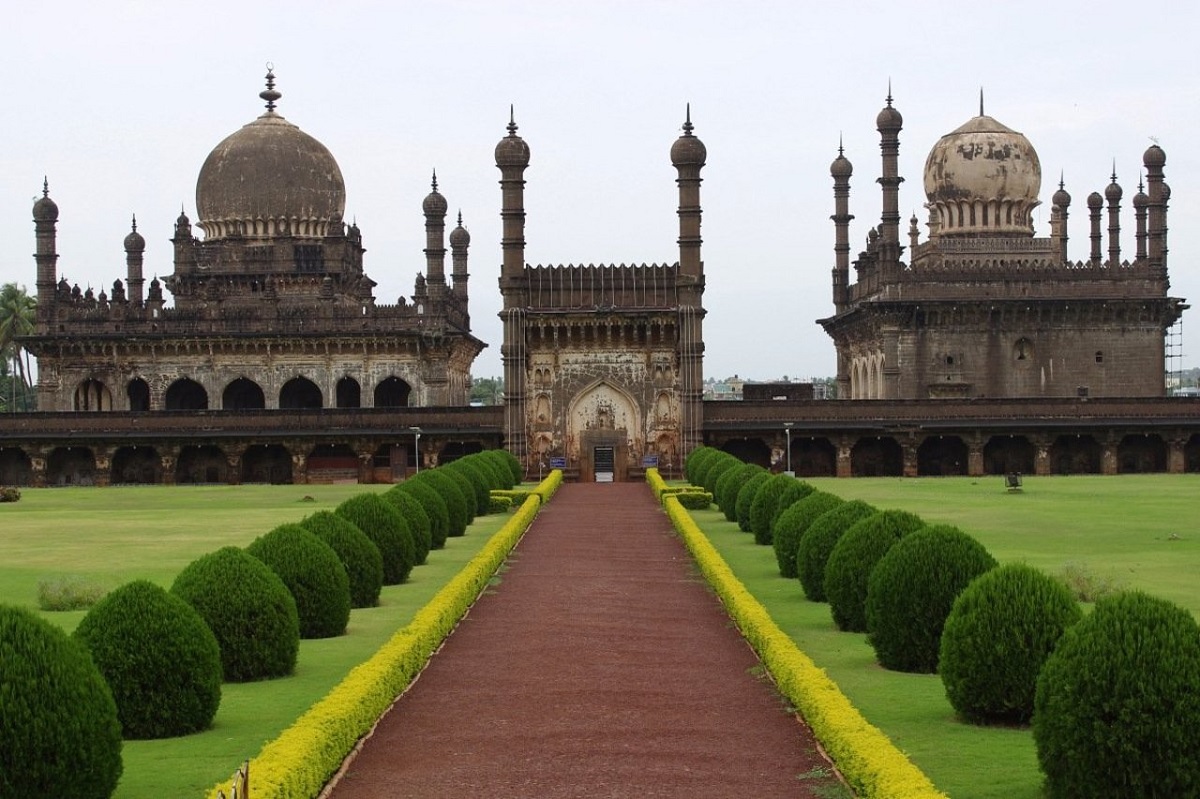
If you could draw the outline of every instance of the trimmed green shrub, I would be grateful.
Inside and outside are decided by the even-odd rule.
[[[18,502],[21,497],[21,492],[19,488],[14,486],[5,486],[0,488],[0,503]]]
[[[394,506],[378,494],[362,493],[349,498],[341,503],[335,510],[337,514],[350,521],[366,534],[379,549],[383,560],[384,585],[402,584],[408,577],[415,564],[416,549],[413,537],[403,516]]]
[[[196,559],[178,574],[170,591],[197,610],[215,636],[220,648],[223,679],[230,682],[244,682],[290,675],[294,671],[299,647],[299,621],[295,601],[284,582],[263,562],[241,549],[229,546]]]
[[[772,477],[771,473],[764,469],[750,477],[742,486],[738,492],[736,504],[736,518],[739,528],[743,532],[750,532],[750,509],[754,500],[761,489]]]
[[[419,481],[407,480],[397,485],[397,489],[412,495],[420,502],[430,522],[431,549],[436,550],[444,548],[450,527],[450,518],[447,500],[433,486],[429,481]]]
[[[468,465],[484,477],[489,491],[502,489],[506,478],[501,476],[490,462],[486,458],[482,457],[483,453],[479,452],[464,457],[455,462]]]
[[[0,605],[0,797],[79,797],[83,799],[106,799],[114,794],[123,767],[121,756],[122,739],[118,712],[109,687],[85,648],[57,627],[24,608]]]
[[[869,576],[866,606],[867,636],[881,665],[888,669],[907,672],[932,673],[937,672],[941,633],[955,599],[972,580],[996,566],[996,561],[978,541],[952,525],[933,525],[904,536],[884,555]]]
[[[458,474],[466,477],[473,492],[474,504],[473,516],[486,515],[489,494],[492,487],[490,478],[476,465],[466,460],[461,459],[438,468],[446,469],[452,474]]]
[[[816,490],[812,484],[798,479],[793,479],[791,483],[786,484],[777,501],[776,512],[770,523],[773,537],[775,524],[782,513],[790,507]]]
[[[779,516],[774,526],[772,543],[781,577],[794,578],[798,576],[796,560],[796,553],[801,537],[815,519],[844,502],[839,496],[815,489],[804,498],[793,504]]]
[[[511,496],[507,496],[492,494],[489,500],[489,514],[493,514],[506,513],[511,511],[513,506],[513,500]]]
[[[712,494],[702,491],[685,491],[674,494],[685,509],[694,510],[706,510],[712,505]]]
[[[457,481],[447,473],[433,469],[424,471],[400,484],[412,487],[419,485],[426,486],[436,492],[447,508],[447,537],[461,537],[472,519],[467,500]],[[470,511],[474,508],[473,501],[470,505]]]
[[[378,548],[365,533],[347,519],[329,510],[324,510],[311,515],[300,522],[303,527],[311,532],[333,549],[346,572],[349,582],[351,608],[375,607],[378,603],[383,581],[383,559]]]
[[[185,735],[209,728],[221,701],[222,666],[218,642],[200,614],[183,599],[146,580],[133,581],[114,590],[88,612],[72,635],[87,648],[113,694],[124,739],[156,739]]]
[[[707,492],[713,492],[720,477],[726,471],[740,466],[743,462],[732,455],[723,452],[717,457],[712,459],[705,469],[703,479],[700,484]]]
[[[749,518],[750,532],[754,534],[755,543],[762,545],[771,545],[772,523],[775,518],[779,501],[787,487],[797,481],[793,476],[783,473],[774,475],[767,481],[754,498],[750,508]]]
[[[971,582],[955,600],[942,632],[938,669],[951,705],[967,720],[982,722],[1025,723],[1032,717],[1038,673],[1066,629],[1083,617],[1081,609],[1066,587],[1050,576],[1026,564],[1014,563],[992,569]]]
[[[510,461],[505,457],[506,452],[502,450],[486,450],[479,454],[480,458],[491,464],[497,472],[500,481],[499,490],[511,490],[520,478],[512,471]]]
[[[799,539],[795,556],[797,575],[806,596],[810,601],[819,602],[827,601],[824,586],[826,564],[831,553],[838,541],[847,530],[859,521],[877,512],[874,507],[860,500],[852,500],[837,505],[812,521]]]
[[[684,467],[684,476],[691,484],[700,485],[700,475],[705,464],[721,450],[707,446],[699,446],[691,451],[685,458]]]
[[[340,559],[332,548],[301,524],[290,523],[278,526],[253,541],[247,548],[247,552],[262,561],[282,579],[296,602],[301,639],[329,638],[343,635],[349,620],[351,604],[349,579]]]
[[[1124,799],[1128,797],[1200,797],[1200,748],[1197,744],[1200,713],[1200,629],[1191,613],[1167,601],[1139,592],[1126,592],[1098,600],[1092,613],[1067,630],[1038,676],[1032,732],[1050,798]]]
[[[896,510],[885,510],[864,518],[850,527],[837,542],[827,560],[824,575],[824,590],[836,626],[842,631],[867,632],[867,626],[865,609],[869,577],[875,566],[888,550],[903,536],[928,526],[922,518],[912,513]]]
[[[404,517],[413,540],[415,549],[414,556],[414,565],[421,565],[427,562],[428,554],[432,547],[432,523],[421,502],[409,492],[400,490],[399,486],[395,486],[382,494],[383,498],[394,506]]]
[[[718,480],[716,489],[713,493],[718,506],[722,511],[727,521],[737,522],[737,499],[740,491],[747,481],[757,474],[765,472],[763,468],[755,464],[743,464],[733,469],[726,470]]]
[[[475,481],[470,478],[464,471],[440,467],[436,469],[427,470],[430,476],[441,476],[449,479],[456,485],[463,500],[466,511],[466,525],[470,524],[478,514],[478,502]]]
[[[524,478],[524,470],[519,459],[509,451],[505,449],[492,450],[499,454],[501,460],[506,463],[512,476],[512,487],[520,484]]]

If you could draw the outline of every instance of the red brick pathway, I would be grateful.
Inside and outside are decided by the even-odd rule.
[[[693,568],[690,558],[644,484],[566,484],[538,517],[499,575],[499,582],[480,599],[413,686],[387,714],[331,792],[332,799],[508,797],[681,797],[699,799],[838,796],[829,764],[818,752],[808,728],[787,711],[769,682],[761,678],[758,661]]]

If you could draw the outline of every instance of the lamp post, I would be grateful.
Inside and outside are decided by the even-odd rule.
[[[419,473],[420,469],[420,456],[419,443],[422,431],[420,427],[416,426],[410,426],[409,430],[414,434],[414,443],[415,465],[416,463],[415,473]]]
[[[794,422],[785,422],[784,425],[786,440],[786,458],[787,474],[790,476],[794,476],[791,461],[791,432]]]

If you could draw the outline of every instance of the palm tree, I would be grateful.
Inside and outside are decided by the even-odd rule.
[[[36,299],[28,294],[24,286],[11,282],[0,287],[0,358],[12,363],[12,371],[16,373],[16,379],[20,381],[22,398],[21,406],[28,407],[32,388],[32,372],[29,353],[20,343],[19,338],[33,333],[35,327]],[[15,409],[18,404],[13,396],[11,407]]]

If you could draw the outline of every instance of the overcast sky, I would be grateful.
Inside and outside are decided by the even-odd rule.
[[[1157,140],[1167,153],[1171,292],[1200,306],[1200,69],[1195,52],[1200,16],[1193,2],[828,3],[712,1],[482,2],[131,2],[16,3],[6,9],[0,40],[3,114],[0,137],[0,279],[36,288],[31,208],[46,175],[58,208],[59,275],[98,292],[125,276],[123,242],[133,213],[146,240],[146,278],[172,273],[171,229],[182,205],[195,223],[195,181],[206,155],[223,138],[261,113],[264,63],[274,63],[281,114],[324,143],[338,160],[347,184],[347,220],[358,220],[379,303],[412,293],[415,274],[424,270],[422,202],[434,167],[452,215],[460,208],[471,235],[471,310],[475,334],[490,345],[475,363],[475,376],[500,375],[500,195],[493,147],[504,134],[511,103],[532,156],[526,175],[526,258],[532,264],[676,262],[677,194],[669,153],[690,102],[695,131],[709,150],[702,187],[706,376],[763,379],[833,375],[834,347],[815,320],[831,314],[830,281],[834,243],[831,163],[841,137],[854,168],[851,190],[853,252],[879,220],[879,139],[873,123],[889,89],[905,120],[900,153],[902,230],[913,212],[924,222],[921,170],[935,140],[977,114],[981,87],[989,115],[1026,135],[1039,153],[1044,175],[1035,233],[1048,236],[1049,201],[1061,173],[1072,196],[1071,257],[1088,257],[1086,196],[1106,186],[1114,166],[1124,190],[1123,254],[1133,258],[1133,208],[1143,150]],[[1186,314],[1182,366],[1200,365],[1200,322]]]

